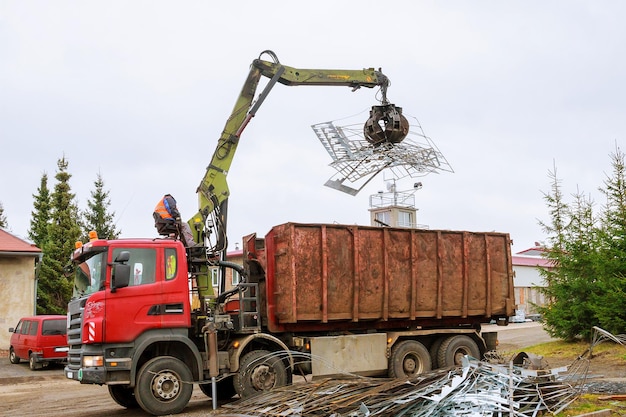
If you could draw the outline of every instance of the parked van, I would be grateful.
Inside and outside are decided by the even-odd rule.
[[[16,364],[20,363],[20,359],[28,359],[30,369],[35,370],[47,366],[52,362],[65,362],[67,358],[68,346],[66,332],[67,334],[67,318],[63,315],[38,315],[40,316],[25,317],[20,320],[15,328],[10,328],[9,331],[13,333],[10,341],[9,358],[11,363]]]

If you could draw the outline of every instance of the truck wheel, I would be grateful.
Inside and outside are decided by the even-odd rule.
[[[216,382],[217,394],[217,400],[227,400],[232,398],[236,393],[234,385],[233,377],[231,376]],[[208,397],[212,398],[212,383],[207,383],[205,384],[199,384],[200,390]]]
[[[393,347],[389,365],[388,373],[391,378],[408,378],[426,372],[430,371],[432,367],[430,355],[424,345],[419,342],[412,340],[406,340],[398,343]]]
[[[34,371],[42,368],[42,365],[37,362],[37,358],[35,354],[34,353],[30,353],[29,358],[29,367],[31,371]]]
[[[289,379],[288,373],[284,364],[280,358],[266,350],[257,350],[249,352],[243,356],[240,362],[240,368],[234,379],[235,390],[242,399],[247,398],[259,392],[286,385]]]
[[[429,349],[429,353],[431,358],[432,369],[436,369],[440,367],[439,363],[438,362],[438,355],[439,349],[442,343],[445,338],[443,337],[439,337],[433,341]]]
[[[182,411],[188,403],[193,391],[193,381],[191,372],[187,366],[177,358],[166,356],[154,358],[145,363],[139,371],[134,392],[136,400],[143,410],[154,415],[176,414]]]
[[[463,356],[467,355],[479,359],[480,357],[480,351],[477,344],[469,336],[461,335],[457,335],[446,338],[442,343],[439,349],[438,355],[438,362],[440,367],[444,368],[446,367],[461,366],[462,362]]]
[[[9,357],[10,363],[14,364],[18,364],[20,363],[20,359],[16,354],[13,348],[11,346],[9,353]]]
[[[126,385],[108,385],[108,390],[111,397],[116,403],[125,408],[130,409],[138,408],[139,405],[135,397],[133,388]]]

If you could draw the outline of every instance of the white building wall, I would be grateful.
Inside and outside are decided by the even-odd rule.
[[[540,273],[540,269],[535,266],[527,266],[513,265],[513,271],[515,272],[514,285],[516,287],[523,287],[544,286],[544,282],[543,278]]]
[[[539,292],[536,287],[545,285],[538,266],[531,266],[513,265],[513,270],[515,274],[514,281],[515,302],[518,310],[523,310],[526,316],[537,313],[535,305],[543,306],[545,303],[545,296]]]

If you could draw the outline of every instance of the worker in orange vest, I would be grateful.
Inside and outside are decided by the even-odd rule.
[[[163,198],[158,202],[154,210],[153,216],[155,220],[155,226],[159,234],[163,235],[167,235],[175,237],[180,237],[184,244],[189,247],[197,246],[196,242],[194,241],[191,229],[187,223],[181,221],[181,217],[175,198],[170,194],[165,194]]]

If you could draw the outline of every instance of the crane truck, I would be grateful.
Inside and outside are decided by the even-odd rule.
[[[509,234],[409,229],[349,225],[286,223],[274,227],[262,238],[253,233],[243,238],[244,266],[227,261],[226,216],[229,193],[226,177],[242,132],[274,84],[381,88],[382,104],[373,107],[363,133],[374,147],[382,141],[397,143],[407,134],[408,125],[400,109],[387,101],[386,92],[389,81],[379,70],[305,70],[282,65],[272,52],[266,51],[254,62],[198,189],[199,210],[188,222],[199,245],[192,245],[179,236],[108,240],[92,235],[88,243],[77,242],[73,255],[74,293],[68,307],[68,360],[64,375],[83,384],[107,385],[111,398],[125,408],[139,407],[154,415],[178,414],[187,406],[195,383],[216,404],[217,399],[245,398],[292,382],[294,375],[316,378],[344,373],[405,378],[436,368],[458,365],[464,355],[479,357],[496,346],[496,333],[481,332],[481,323],[493,320],[505,324],[514,311],[514,299]],[[214,267],[223,275],[228,268],[238,271],[243,278],[237,286],[227,290],[222,284],[215,294],[209,274]],[[266,87],[254,101],[260,77],[269,77]],[[272,57],[272,62],[261,59],[265,53]]]

